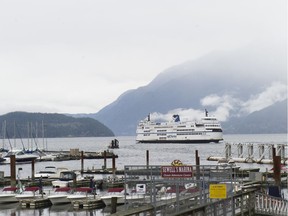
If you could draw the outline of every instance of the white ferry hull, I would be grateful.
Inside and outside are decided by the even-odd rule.
[[[223,140],[223,135],[221,125],[215,117],[208,117],[207,112],[205,117],[201,118],[201,121],[196,122],[190,121],[181,122],[179,115],[172,116],[178,119],[171,122],[167,122],[157,123],[150,120],[150,115],[147,120],[140,121],[137,127],[136,133],[137,133],[136,141],[142,143],[203,143],[218,142]]]

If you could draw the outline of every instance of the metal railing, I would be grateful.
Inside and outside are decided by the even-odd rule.
[[[256,193],[255,212],[260,214],[286,216],[288,215],[288,201],[280,198],[274,197],[269,196],[265,194]]]

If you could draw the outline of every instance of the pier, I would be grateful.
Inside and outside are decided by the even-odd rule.
[[[219,161],[224,160],[231,161],[239,163],[248,163],[269,164],[273,164],[273,157],[278,155],[281,159],[281,164],[285,164],[288,165],[287,151],[288,150],[284,148],[288,146],[285,144],[264,144],[242,143],[225,143],[224,155],[220,156],[209,156],[206,160],[213,161]]]

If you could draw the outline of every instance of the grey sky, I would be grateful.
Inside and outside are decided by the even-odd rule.
[[[270,44],[282,40],[286,40],[287,10],[287,4],[285,0],[170,0],[77,0],[51,0],[47,1],[31,0],[12,0],[6,1],[0,0],[0,75],[1,79],[0,90],[0,114],[15,111],[71,113],[94,113],[115,100],[124,91],[146,85],[159,73],[172,66],[201,56],[212,51],[235,49],[260,40]]]

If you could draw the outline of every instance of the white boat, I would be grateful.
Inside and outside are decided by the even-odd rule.
[[[4,156],[5,162],[3,163],[10,163],[10,157],[11,155],[15,155],[15,158],[16,162],[32,162],[30,161],[35,160],[39,157],[38,156],[33,154],[27,153],[24,152],[26,151],[19,149],[12,149]]]
[[[74,201],[89,199],[99,199],[100,202],[100,199],[97,195],[96,197],[96,192],[94,196],[93,191],[93,189],[88,187],[80,187],[75,189],[74,193],[68,196],[67,197],[68,201],[69,199],[71,203]]]
[[[52,181],[52,186],[57,188],[58,187],[68,187],[73,184],[74,177],[78,182],[78,180],[82,180],[83,179],[80,174],[81,173],[77,173],[73,171],[61,171],[60,174],[60,176],[58,180]]]
[[[40,188],[38,187],[26,187],[23,193],[15,196],[18,201],[26,199],[39,199],[43,197],[44,197],[43,194],[40,193]]]
[[[151,121],[150,113],[145,120],[141,120],[137,126],[136,133],[137,134],[136,141],[142,143],[201,143],[218,142],[223,140],[223,135],[221,126],[219,122],[216,117],[208,116],[208,113],[205,109],[205,116],[199,121],[181,121],[179,115],[173,115],[173,120],[168,122],[157,122]]]
[[[145,195],[147,194],[140,194],[135,192],[131,192],[128,196],[127,194],[125,198],[128,203],[141,202],[146,202],[151,198],[148,196]]]
[[[1,204],[5,203],[9,203],[18,202],[18,201],[15,196],[17,195],[17,187],[5,187],[0,194],[0,202]]]
[[[102,196],[101,195],[101,200],[103,201],[106,206],[110,206],[111,205],[112,197],[117,197],[117,205],[120,205],[125,203],[125,193],[124,195],[125,189],[123,188],[109,188],[107,192],[107,194],[106,194]]]
[[[72,194],[72,189],[69,187],[62,187],[60,188],[56,188],[54,192],[54,194],[50,195],[47,197],[51,202],[54,205],[60,204],[71,203],[71,202],[67,197]]]
[[[66,168],[61,168],[63,167],[57,168],[54,166],[47,166],[43,169],[45,170],[41,170],[35,174],[35,178],[41,178],[39,177],[46,178],[60,178],[60,173],[63,171],[68,171],[68,169]]]

